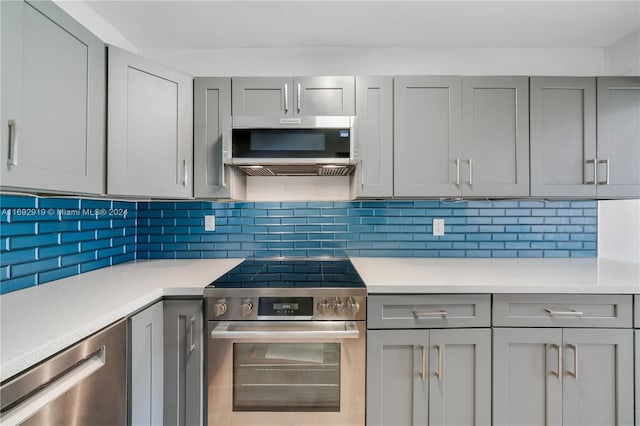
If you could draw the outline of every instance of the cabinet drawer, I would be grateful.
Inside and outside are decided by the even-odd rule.
[[[640,328],[640,295],[635,295],[634,298],[634,320],[635,328]]]
[[[564,294],[533,294],[529,295],[515,294],[495,294],[493,298],[493,326],[534,327],[605,327],[630,328],[632,324],[632,297],[625,295],[586,295]]]
[[[367,324],[369,329],[402,328],[437,328],[460,327],[490,327],[490,295],[415,295],[377,296],[373,295],[368,298]]]

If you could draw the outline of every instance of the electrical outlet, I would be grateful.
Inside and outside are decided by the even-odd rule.
[[[205,231],[215,231],[215,216],[213,215],[205,215]]]
[[[436,236],[444,236],[445,234],[445,220],[443,219],[433,219],[433,235]]]

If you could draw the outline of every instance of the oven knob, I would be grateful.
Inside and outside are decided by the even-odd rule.
[[[317,305],[317,310],[320,314],[324,315],[328,313],[331,307],[327,299],[322,298]]]
[[[340,314],[344,312],[345,305],[343,301],[339,298],[335,298],[332,304],[333,311],[337,314]]]
[[[351,297],[347,299],[346,306],[346,310],[349,315],[354,316],[359,312],[360,307],[359,303],[352,298]]]
[[[213,308],[214,316],[217,317],[224,315],[227,311],[228,305],[227,307],[227,303],[223,300],[219,301],[213,305]]]
[[[241,315],[245,317],[251,314],[253,308],[253,304],[249,298],[241,303],[240,308]]]

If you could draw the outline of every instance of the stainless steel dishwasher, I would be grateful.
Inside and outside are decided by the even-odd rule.
[[[0,422],[3,426],[14,425],[103,425],[107,426],[125,425],[127,417],[126,354],[126,321],[124,320],[110,326],[63,351],[26,372],[1,384],[0,389]]]

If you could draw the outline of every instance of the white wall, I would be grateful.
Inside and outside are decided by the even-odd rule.
[[[106,43],[116,46],[137,54],[137,49],[135,45],[125,38],[118,30],[105,20],[83,1],[73,0],[53,0],[56,4],[99,38]]]
[[[540,48],[365,48],[355,47],[339,48],[324,47],[320,48],[258,48],[201,50],[193,49],[139,49],[140,54],[195,76],[251,76],[298,75],[407,75],[413,74],[502,75],[569,75],[584,76],[604,74],[604,49],[596,48],[564,49]]]
[[[602,258],[634,262],[640,263],[640,200],[608,200],[598,202],[598,257]]]
[[[638,29],[622,38],[605,49],[605,69],[607,75],[619,75],[640,76],[640,29]]]

